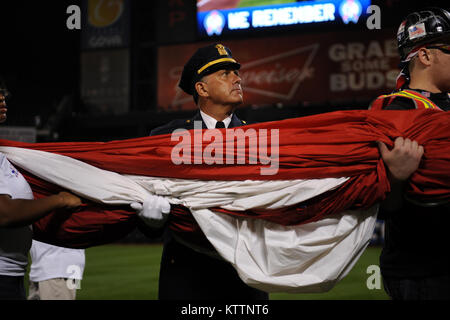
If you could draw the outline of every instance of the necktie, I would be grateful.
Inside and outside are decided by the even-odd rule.
[[[215,128],[225,128],[225,126],[224,122],[220,121],[217,121],[216,124]]]

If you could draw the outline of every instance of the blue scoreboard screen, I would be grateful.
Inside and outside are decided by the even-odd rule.
[[[216,36],[223,36],[262,30],[275,30],[290,27],[291,29],[304,25],[331,23],[334,24],[356,24],[361,18],[368,16],[367,9],[370,5],[370,0],[318,0],[316,1],[268,0],[197,0],[197,20],[199,36],[206,38]]]

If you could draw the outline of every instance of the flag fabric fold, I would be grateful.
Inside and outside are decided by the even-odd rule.
[[[219,129],[223,137],[222,145],[233,142],[238,147],[227,149],[216,142],[203,139],[200,153],[190,152],[191,164],[174,164],[174,148],[191,146],[194,152],[198,141],[193,131],[185,133],[189,141],[168,135],[106,142],[45,143],[29,144],[0,140],[0,150],[20,169],[32,187],[36,197],[44,196],[66,188],[88,200],[83,207],[73,212],[54,212],[34,224],[35,237],[42,241],[70,247],[86,247],[111,242],[127,234],[135,225],[136,215],[129,207],[129,203],[143,200],[149,192],[165,196],[175,206],[181,205],[189,209],[197,224],[220,255],[234,266],[243,280],[249,284],[267,291],[318,292],[328,290],[347,273],[368,244],[375,221],[377,205],[389,191],[389,182],[375,142],[381,141],[392,147],[396,137],[401,136],[415,140],[424,146],[425,152],[420,168],[409,180],[407,192],[409,196],[420,201],[450,201],[450,119],[447,113],[433,110],[379,111],[356,110],[335,112],[313,116],[258,124],[238,128],[248,133],[251,129],[259,140],[273,133],[276,139],[267,139],[267,150],[276,151],[278,170],[274,175],[261,175],[261,168],[268,167],[267,162],[254,163],[248,156],[251,152],[251,140],[239,147],[236,136],[226,134],[229,129]],[[205,163],[209,158],[222,154],[237,159],[245,149],[246,163]],[[196,229],[183,224],[183,220],[172,219],[172,229],[183,229],[181,236],[189,237]],[[202,164],[195,164],[199,155],[204,158]]]

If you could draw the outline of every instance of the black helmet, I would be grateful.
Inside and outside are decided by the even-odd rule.
[[[410,13],[400,25],[397,33],[398,49],[402,60],[405,59],[408,54],[411,50],[419,45],[423,45],[429,43],[435,43],[442,38],[450,36],[450,14],[447,10],[439,8],[428,8],[421,11]]]

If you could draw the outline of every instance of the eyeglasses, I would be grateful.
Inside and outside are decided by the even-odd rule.
[[[446,54],[450,54],[450,45],[446,44],[441,45],[429,46],[428,46],[425,48],[430,49],[437,49],[445,53]]]

